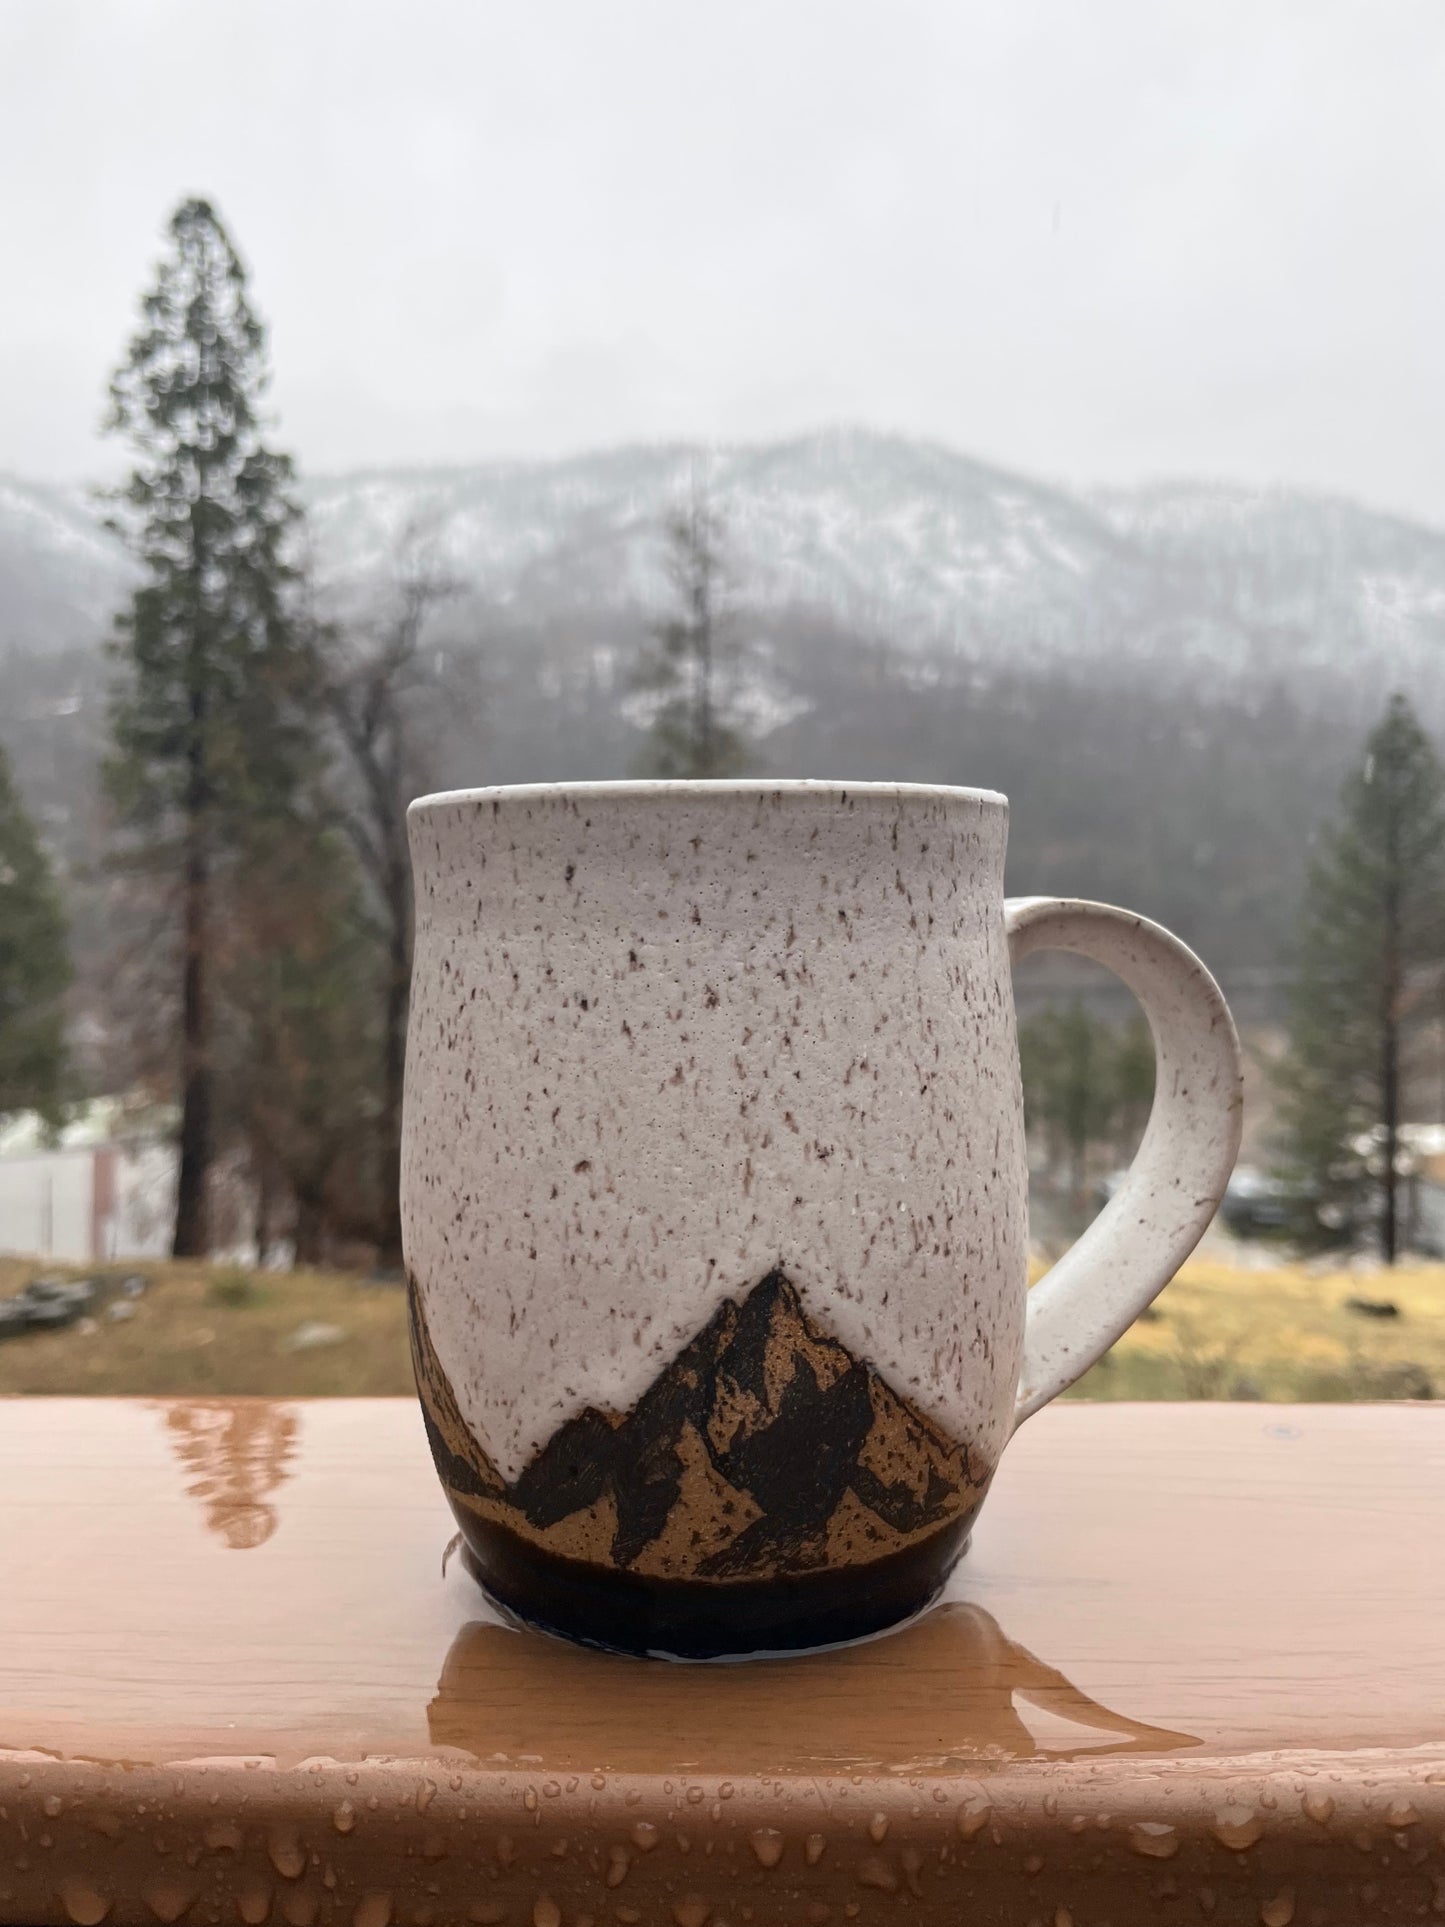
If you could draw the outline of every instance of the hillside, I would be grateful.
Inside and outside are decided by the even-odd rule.
[[[662,519],[700,467],[729,527],[731,631],[741,655],[731,701],[765,771],[991,784],[1013,797],[1012,886],[1110,895],[1173,922],[1238,984],[1272,969],[1287,929],[1309,837],[1387,689],[1405,687],[1435,727],[1445,723],[1445,533],[1332,499],[1180,482],[1087,494],[1054,488],[923,441],[841,429],[788,442],[711,450],[642,445],[552,461],[322,476],[305,485],[314,555],[333,608],[357,622],[383,609],[407,533],[460,587],[430,631],[440,692],[418,715],[433,784],[620,775],[636,765],[648,712],[630,683],[630,665],[667,595]],[[0,481],[0,739],[77,890],[84,940],[94,905],[84,878],[95,848],[94,772],[104,729],[103,639],[130,568],[85,492]]]
[[[303,490],[324,575],[351,590],[386,572],[407,529],[417,530],[441,563],[489,604],[534,623],[641,614],[666,596],[659,522],[696,470],[704,473],[730,527],[737,593],[756,621],[803,609],[839,627],[926,656],[949,650],[983,664],[1019,668],[1127,657],[1163,668],[1184,663],[1236,677],[1277,671],[1424,678],[1434,689],[1445,636],[1445,533],[1331,498],[1177,483],[1090,494],[1069,492],[977,462],[939,445],[853,429],[701,454],[686,446],[637,446],[543,462],[501,462],[456,469],[378,470],[311,479]],[[59,649],[91,639],[124,583],[126,564],[87,493],[0,479],[0,648]]]

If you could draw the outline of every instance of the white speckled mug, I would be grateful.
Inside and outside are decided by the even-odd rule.
[[[476,1575],[496,1600],[530,1622],[607,1647],[698,1656],[811,1646],[864,1635],[912,1614],[935,1595],[961,1551],[1010,1431],[1093,1363],[1160,1290],[1211,1220],[1237,1152],[1241,1106],[1238,1041],[1218,988],[1195,956],[1157,924],[1096,903],[1002,897],[1007,802],[991,792],[913,785],[714,782],[588,784],[467,791],[421,799],[410,812],[418,924],[401,1176],[416,1376],[432,1449]],[[1154,1108],[1130,1177],[1097,1222],[1031,1293],[1026,1286],[1026,1159],[1009,962],[1040,947],[1077,951],[1111,967],[1142,1000],[1159,1054]]]

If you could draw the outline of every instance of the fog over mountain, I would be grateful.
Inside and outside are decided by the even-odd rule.
[[[934,443],[843,429],[778,443],[714,449],[640,445],[552,461],[312,477],[303,487],[317,572],[332,606],[355,620],[384,601],[406,541],[461,586],[430,631],[449,694],[428,716],[437,783],[619,775],[635,764],[647,718],[628,666],[668,597],[662,518],[702,476],[728,526],[730,632],[740,651],[732,702],[767,772],[990,783],[1014,798],[1010,886],[1113,896],[1174,923],[1238,978],[1268,970],[1280,952],[1311,831],[1330,803],[1343,766],[1391,687],[1405,687],[1433,725],[1445,719],[1445,533],[1333,498],[1180,482],[1081,494],[984,465]],[[78,880],[94,844],[93,775],[104,722],[102,645],[131,568],[87,493],[0,477],[0,732],[52,840]]]

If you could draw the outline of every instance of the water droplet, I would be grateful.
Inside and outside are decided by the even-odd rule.
[[[238,1911],[246,1927],[261,1927],[270,1914],[272,1895],[270,1885],[258,1876],[250,1876],[240,1883],[236,1897]]]
[[[558,1797],[561,1792],[560,1783],[555,1780],[550,1780],[545,1783],[543,1790],[545,1797],[552,1798]]]
[[[987,1823],[991,1814],[991,1804],[985,1799],[975,1797],[966,1801],[960,1806],[956,1818],[957,1831],[964,1839],[972,1839]]]
[[[808,1835],[804,1844],[805,1859],[808,1865],[816,1865],[821,1858],[826,1848],[826,1839],[821,1833],[813,1832]]]
[[[909,1889],[915,1898],[922,1898],[922,1891],[918,1878],[922,1863],[921,1855],[918,1849],[911,1845],[905,1845],[900,1852],[900,1860]]]
[[[297,1829],[294,1824],[278,1823],[269,1830],[267,1838],[268,1855],[278,1874],[291,1881],[300,1878],[305,1869],[306,1861],[305,1851],[301,1846]]]
[[[783,1855],[785,1842],[782,1833],[775,1829],[765,1827],[754,1830],[749,1837],[756,1857],[763,1867],[770,1869],[778,1865]]]
[[[605,1776],[600,1773],[596,1773],[591,1776],[590,1784],[593,1790],[598,1791],[606,1790],[606,1781]]]
[[[386,1890],[370,1890],[363,1894],[353,1913],[353,1927],[388,1927],[392,1917],[392,1895]]]
[[[529,1786],[524,1790],[523,1799],[524,1808],[530,1812],[535,1812],[538,1808],[539,1803],[537,1793],[534,1787]]]
[[[1172,1858],[1179,1850],[1179,1838],[1176,1828],[1166,1823],[1151,1821],[1136,1822],[1129,1828],[1128,1841],[1132,1850],[1146,1857],[1161,1859]]]
[[[1419,1815],[1413,1806],[1408,1801],[1396,1799],[1387,1810],[1385,1818],[1389,1826],[1398,1829],[1405,1828],[1419,1822]],[[51,1810],[47,1802],[47,1811]]]
[[[1293,1890],[1285,1887],[1272,1899],[1261,1904],[1260,1917],[1264,1927],[1290,1927],[1295,1911],[1295,1900]]]
[[[1212,1918],[1217,1904],[1215,1892],[1211,1887],[1204,1887],[1199,1890],[1198,1897],[1200,1909],[1206,1918]]]
[[[332,1817],[334,1827],[339,1833],[349,1834],[355,1826],[356,1815],[353,1802],[343,1799],[334,1810]]]
[[[543,1893],[535,1902],[532,1913],[533,1927],[561,1927],[562,1914],[557,1904],[549,1895]]]
[[[699,1784],[689,1787],[687,1794],[687,1802],[695,1805],[701,1804],[704,1798],[704,1790]]]
[[[870,1838],[877,1844],[881,1844],[888,1834],[889,1822],[886,1814],[880,1811],[874,1813],[870,1820],[868,1830]]]
[[[67,1914],[76,1927],[98,1927],[110,1910],[112,1901],[82,1879],[72,1877],[62,1881],[59,1888],[60,1896]]]
[[[673,1906],[672,1911],[677,1927],[705,1927],[711,1915],[711,1907],[706,1899],[694,1892],[682,1896]]]
[[[89,1816],[89,1825],[96,1832],[112,1840],[118,1838],[123,1830],[123,1823],[120,1816],[109,1810],[100,1810]]]
[[[148,1878],[141,1886],[141,1895],[151,1912],[167,1927],[178,1919],[193,1903],[199,1892],[199,1883],[174,1873],[158,1873]]]
[[[718,1791],[720,1799],[725,1800],[729,1799],[733,1796],[734,1788],[733,1783],[729,1781],[724,1781],[719,1786]]]
[[[1042,1856],[1034,1852],[1026,1856],[1023,1863],[1024,1871],[1031,1875],[1035,1875],[1042,1871],[1044,1864]]]
[[[423,1779],[418,1787],[415,1799],[415,1803],[418,1813],[425,1813],[435,1797],[438,1789],[435,1782],[429,1779]]]
[[[650,1851],[656,1846],[659,1836],[659,1830],[655,1824],[644,1820],[635,1823],[631,1830],[631,1838],[642,1851]]]
[[[1228,1849],[1240,1851],[1250,1848],[1263,1836],[1263,1824],[1255,1810],[1251,1807],[1236,1803],[1217,1808],[1211,1830],[1217,1840]]]
[[[898,1891],[898,1878],[889,1865],[881,1856],[870,1856],[860,1863],[857,1874],[858,1882],[864,1886],[892,1893]]]
[[[1044,1813],[1051,1817],[1057,1813],[1058,1807],[1057,1797],[1052,1794],[1045,1794],[1041,1802]]]
[[[232,1821],[214,1822],[206,1827],[202,1836],[206,1848],[211,1851],[239,1851],[243,1843],[243,1835],[239,1826]]]
[[[348,1769],[345,1774],[345,1779],[347,1784],[354,1786],[358,1784],[359,1775],[355,1769]]]
[[[1335,1802],[1332,1796],[1325,1792],[1310,1790],[1302,1798],[1302,1808],[1307,1817],[1322,1825],[1328,1822],[1335,1810]]]
[[[313,1927],[319,1912],[320,1902],[319,1897],[311,1888],[283,1888],[279,1901],[279,1910],[290,1927]]]
[[[59,1816],[63,1810],[63,1799],[58,1795],[53,1794],[47,1796],[43,1802],[43,1811],[46,1816],[53,1818]]]
[[[631,1861],[627,1848],[619,1844],[614,1844],[609,1849],[609,1866],[605,1877],[608,1888],[614,1888],[622,1883],[630,1869]]]
[[[1054,1927],[1074,1927],[1073,1916],[1067,1908],[1061,1906],[1056,1910],[1054,1918]]]

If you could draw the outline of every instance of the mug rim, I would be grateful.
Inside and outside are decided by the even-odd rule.
[[[870,802],[934,799],[965,801],[1007,813],[1009,800],[1003,793],[985,788],[911,782],[851,782],[806,778],[729,778],[721,779],[615,779],[484,786],[433,792],[414,799],[407,808],[408,819],[459,806],[579,798],[596,805],[606,802],[657,802],[698,796],[815,798],[841,801],[854,796]]]

